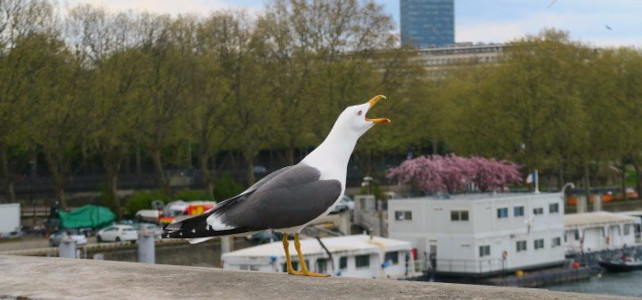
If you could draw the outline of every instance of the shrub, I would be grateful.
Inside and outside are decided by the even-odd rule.
[[[136,192],[127,199],[127,202],[124,207],[124,214],[128,216],[133,217],[137,211],[142,210],[148,209],[152,209],[152,202],[155,200],[161,200],[164,204],[168,202],[170,198],[161,191],[149,191],[140,191]]]
[[[224,175],[216,178],[213,183],[214,187],[214,196],[217,201],[221,201],[227,199],[236,195],[240,193],[244,190],[244,187],[233,179],[230,175]]]

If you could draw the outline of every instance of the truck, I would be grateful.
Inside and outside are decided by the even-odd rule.
[[[21,212],[20,203],[11,203],[7,204],[0,204],[0,238],[8,237],[17,235],[21,231],[21,226],[20,222]]]
[[[159,223],[164,224],[169,224],[175,221],[179,221],[192,216],[199,215],[215,207],[217,202],[211,201],[193,201],[187,202],[180,200],[172,202],[168,203],[163,210],[162,214],[159,217]]]

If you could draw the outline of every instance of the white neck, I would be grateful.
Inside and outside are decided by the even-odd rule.
[[[335,124],[325,140],[312,152],[305,157],[301,162],[311,166],[320,169],[322,173],[321,179],[335,179],[340,180],[345,185],[347,166],[350,158],[360,134],[350,130],[346,130],[339,125]]]

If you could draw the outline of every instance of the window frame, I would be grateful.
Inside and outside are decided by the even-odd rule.
[[[514,206],[513,209],[513,216],[516,217],[523,217],[525,214],[525,209],[523,205],[521,206]],[[521,213],[522,214],[517,214],[518,208]]]
[[[370,268],[370,255],[368,254],[365,254],[361,255],[356,255],[354,256],[355,260],[355,268],[358,269],[365,269]],[[362,264],[365,262],[367,262],[367,264]],[[367,257],[367,261],[366,259]],[[360,264],[361,262],[361,266]]]

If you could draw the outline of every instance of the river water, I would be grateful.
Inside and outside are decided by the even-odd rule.
[[[610,273],[606,272],[599,276],[595,276],[589,279],[579,281],[544,287],[546,289],[557,291],[598,294],[627,296],[642,297],[642,270],[637,271],[620,273]]]

